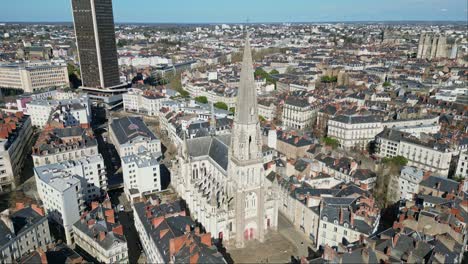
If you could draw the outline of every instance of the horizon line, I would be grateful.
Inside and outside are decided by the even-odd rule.
[[[242,25],[257,24],[300,24],[323,23],[367,23],[372,22],[376,23],[395,22],[422,22],[429,23],[434,22],[439,23],[443,22],[448,23],[448,22],[465,23],[468,25],[468,21],[464,20],[424,20],[416,19],[400,20],[397,19],[393,20],[333,20],[325,21],[327,20],[309,21],[286,21],[282,22],[278,21],[264,22],[204,22],[142,22],[127,22],[129,21],[121,22],[114,22],[114,24],[186,24],[184,25],[191,24],[238,24]],[[9,24],[20,23],[24,24],[31,23],[36,23],[40,24],[45,23],[54,23],[58,24],[63,23],[74,23],[71,19],[70,21],[0,21],[0,23]]]

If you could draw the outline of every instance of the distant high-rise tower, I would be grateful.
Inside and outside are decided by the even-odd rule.
[[[108,89],[120,85],[120,81],[117,55],[115,39],[115,33],[112,4],[112,0],[72,0],[72,7],[76,40],[80,62],[82,82],[84,87]]]

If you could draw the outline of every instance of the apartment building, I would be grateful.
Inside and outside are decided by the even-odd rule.
[[[72,225],[80,219],[80,214],[85,208],[82,189],[82,184],[83,178],[73,174],[66,170],[60,170],[54,166],[47,165],[34,168],[37,189],[39,197],[43,203],[47,215],[51,219],[60,224],[64,227],[67,245],[71,245],[74,243],[73,236]]]
[[[448,174],[452,157],[454,153],[446,144],[439,143],[434,140],[422,140],[411,135],[412,134],[391,129],[386,129],[376,136],[377,148],[377,153],[382,157],[389,157],[402,156],[406,158],[409,166],[413,166],[423,170],[435,172],[446,177]]]
[[[27,103],[26,104],[26,112],[31,118],[32,125],[42,129],[47,125],[50,120],[63,123],[64,126],[76,126],[89,127],[92,119],[91,110],[91,105],[87,94],[78,95],[78,93],[75,98],[59,99],[35,99]]]
[[[130,201],[134,201],[145,195],[161,191],[161,177],[160,173],[159,160],[161,156],[161,153],[141,152],[125,156],[121,158],[124,184],[124,191]]]
[[[338,140],[342,148],[349,149],[355,147],[362,149],[366,149],[369,143],[374,140],[376,135],[384,130],[384,128],[392,128],[396,130],[419,135],[421,133],[435,133],[439,131],[440,127],[438,124],[439,117],[433,117],[409,119],[402,119],[387,121],[383,121],[381,117],[372,115],[339,115],[328,120],[328,130],[327,135]]]
[[[276,116],[277,107],[276,106],[273,102],[267,102],[259,101],[258,104],[258,114],[264,118],[268,121],[272,121]]]
[[[34,166],[39,166],[49,164],[58,163],[67,160],[79,159],[83,157],[96,155],[98,152],[97,141],[92,130],[87,128],[76,127],[56,128],[50,128],[46,129],[41,133],[32,150],[32,154]]]
[[[406,166],[400,171],[399,184],[399,191],[401,200],[413,200],[414,195],[418,193],[419,189],[419,184],[423,179],[424,175],[424,171],[415,167]]]
[[[32,134],[31,119],[23,114],[22,112],[18,112],[13,114],[0,113],[0,121],[2,122],[0,125],[0,193],[14,190],[16,186],[16,182],[23,169],[25,158],[29,153],[32,142]]]
[[[461,151],[459,157],[455,174],[456,177],[460,177],[464,179],[468,179],[468,150],[463,150],[465,151]]]
[[[123,232],[124,228],[118,221],[117,216],[112,207],[111,201],[107,199],[101,204],[94,202],[91,205],[91,210],[83,213],[78,221],[73,224],[73,229],[75,245],[78,246],[96,259],[99,263],[128,263],[128,248],[126,239]]]
[[[288,97],[285,102],[283,106],[282,116],[283,126],[294,129],[302,130],[311,126],[317,109],[313,108],[309,103],[307,99],[296,97]]]
[[[190,260],[190,263],[226,263],[222,255],[212,243],[211,233],[202,233],[199,228],[180,206],[180,201],[175,201],[163,204],[157,199],[150,199],[147,201],[134,204],[135,226],[138,233],[146,256],[149,263],[178,263]]]
[[[160,141],[148,128],[141,118],[135,117],[126,117],[112,120],[109,126],[109,137],[114,145],[121,158],[129,155],[136,154],[143,148],[147,151],[154,153],[161,152],[161,146]]]
[[[320,221],[317,240],[317,245],[327,245],[331,247],[337,246],[345,241],[352,242],[368,237],[376,231],[380,220],[380,216],[378,208],[374,207],[374,201],[371,199],[364,199],[348,198],[324,197],[321,205],[320,216],[321,221]]]
[[[28,63],[0,64],[0,87],[5,88],[19,89],[25,91],[23,92],[31,93],[41,89],[55,87],[69,87],[69,81],[67,68],[66,64],[54,64],[47,62],[34,63],[30,62]]]
[[[368,115],[370,116],[361,116],[339,115],[327,121],[328,123],[328,130],[327,135],[338,140],[342,148],[349,149],[355,147],[362,149],[366,149],[369,142],[375,139],[375,135],[382,131],[381,118],[376,116]]]
[[[143,90],[135,88],[131,88],[128,92],[122,95],[123,99],[123,106],[125,111],[139,113],[151,116],[157,116],[162,106],[162,103],[167,100],[164,95],[153,91],[147,90]]]
[[[17,203],[15,209],[12,210],[8,209],[0,213],[0,263],[14,263],[22,257],[38,249],[46,251],[48,244],[52,242],[52,239],[50,234],[48,221],[43,209],[35,204],[26,207],[23,203]]]

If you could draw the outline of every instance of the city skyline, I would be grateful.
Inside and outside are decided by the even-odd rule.
[[[140,0],[138,6],[127,0],[121,0],[114,3],[115,22],[120,23],[240,23],[248,21],[252,23],[297,22],[343,22],[366,21],[466,21],[468,5],[464,0],[398,0],[375,4],[373,1],[367,0],[350,1],[342,0],[333,0],[326,3],[317,3],[313,1],[296,0],[292,3],[260,0],[253,3],[243,0],[232,3],[219,3],[213,0],[195,1],[183,0],[184,9],[180,9],[180,2],[176,4],[167,2],[159,3],[147,0]],[[40,2],[28,0],[19,0],[17,1],[3,4],[4,13],[0,18],[1,22],[71,22],[72,18],[70,1],[45,0]],[[30,7],[25,10],[24,6]]]

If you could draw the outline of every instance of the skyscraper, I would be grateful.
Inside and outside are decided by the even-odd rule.
[[[120,81],[116,48],[115,37],[114,23],[112,5],[112,0],[72,0],[72,6],[75,32],[80,62],[82,82],[84,87],[107,89],[120,85]]]

